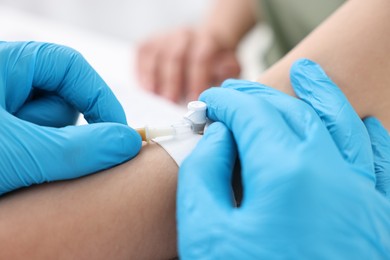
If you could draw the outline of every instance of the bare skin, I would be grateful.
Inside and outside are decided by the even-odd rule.
[[[13,193],[0,199],[0,259],[73,259],[118,259],[141,258],[170,258],[176,255],[175,210],[175,198],[177,175],[177,166],[162,149],[155,145],[143,147],[141,154],[131,161],[101,173],[75,180],[38,186]],[[287,56],[261,76],[259,81],[293,95],[289,82],[289,68],[294,60],[301,57],[311,58],[323,66],[326,71],[342,89],[361,117],[373,115],[381,119],[386,127],[390,128],[389,100],[390,42],[390,2],[386,0],[350,0]]]
[[[290,83],[289,70],[292,63],[299,58],[309,58],[320,64],[327,73],[344,92],[355,109],[362,118],[369,116],[375,116],[379,118],[387,129],[390,129],[390,42],[390,25],[389,21],[390,13],[390,1],[384,0],[374,0],[370,1],[360,0],[350,0],[323,23],[286,56],[262,75],[257,81],[283,91],[294,96]]]
[[[151,37],[140,44],[137,57],[137,75],[142,86],[146,89],[178,103],[183,97],[188,100],[195,100],[202,91],[213,85],[218,85],[226,78],[239,76],[240,68],[236,54],[236,48],[244,34],[256,23],[253,0],[214,0],[210,11],[202,23],[198,26],[189,26],[172,30],[164,34]]]
[[[177,177],[177,165],[162,148],[155,144],[144,145],[140,154],[133,160],[106,171],[79,179],[36,186],[4,196],[0,200],[0,259],[168,259],[176,256],[175,198]]]

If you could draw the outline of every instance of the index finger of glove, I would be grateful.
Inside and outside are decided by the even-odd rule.
[[[97,73],[79,53],[72,49],[67,47],[53,44],[30,42],[25,45],[19,55],[17,60],[19,71],[29,71],[32,75],[30,87],[34,87],[48,91],[55,92],[82,113],[89,123],[102,122],[116,122],[126,124],[126,119],[125,114],[121,105],[109,87]],[[19,72],[13,73],[18,77]]]

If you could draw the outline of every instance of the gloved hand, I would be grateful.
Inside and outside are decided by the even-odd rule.
[[[80,54],[67,47],[51,44],[31,42],[18,42],[14,43],[0,42],[0,179],[0,194],[25,186],[50,181],[75,178],[108,168],[125,161],[135,156],[141,147],[141,139],[135,131],[127,126],[124,112],[119,102],[106,84],[84,59]],[[74,123],[77,117],[76,109],[84,114],[87,121],[94,124],[82,126],[66,126]]]
[[[260,84],[240,81],[226,81],[222,88],[210,89],[203,93],[200,99],[208,104],[208,117],[216,122],[211,125],[193,153],[184,161],[179,174],[177,212],[180,258],[186,259],[384,259],[390,256],[390,181],[390,136],[375,118],[369,118],[362,122],[338,87],[329,79],[319,66],[309,60],[300,60],[291,69],[291,80],[295,91],[302,101]],[[234,207],[231,188],[232,169],[236,153],[236,142],[242,168],[243,199],[239,208]]]

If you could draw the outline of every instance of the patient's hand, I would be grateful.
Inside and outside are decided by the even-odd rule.
[[[218,37],[207,30],[191,28],[187,28],[175,29],[165,34],[151,38],[142,43],[139,48],[137,62],[137,72],[140,82],[143,87],[164,97],[176,102],[184,97],[188,100],[196,100],[201,92],[213,85],[219,85],[224,79],[232,77],[238,77],[240,71],[240,67],[233,47],[226,47],[224,43]]]

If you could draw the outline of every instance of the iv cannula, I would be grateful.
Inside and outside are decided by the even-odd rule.
[[[183,136],[193,133],[192,128],[190,123],[182,122],[178,122],[178,123],[168,126],[156,127],[144,126],[146,127],[136,129],[136,130],[141,136],[143,141],[147,141],[148,142],[153,139],[159,137],[169,136],[176,137],[185,137]]]
[[[205,103],[201,101],[192,101],[187,105],[188,111],[182,120],[174,124],[168,126],[160,127],[150,127],[148,126],[141,128],[136,129],[142,138],[142,140],[148,142],[153,139],[159,137],[168,136],[177,137],[184,137],[192,133],[199,134],[203,134],[203,131],[206,124],[206,109],[207,107]]]

